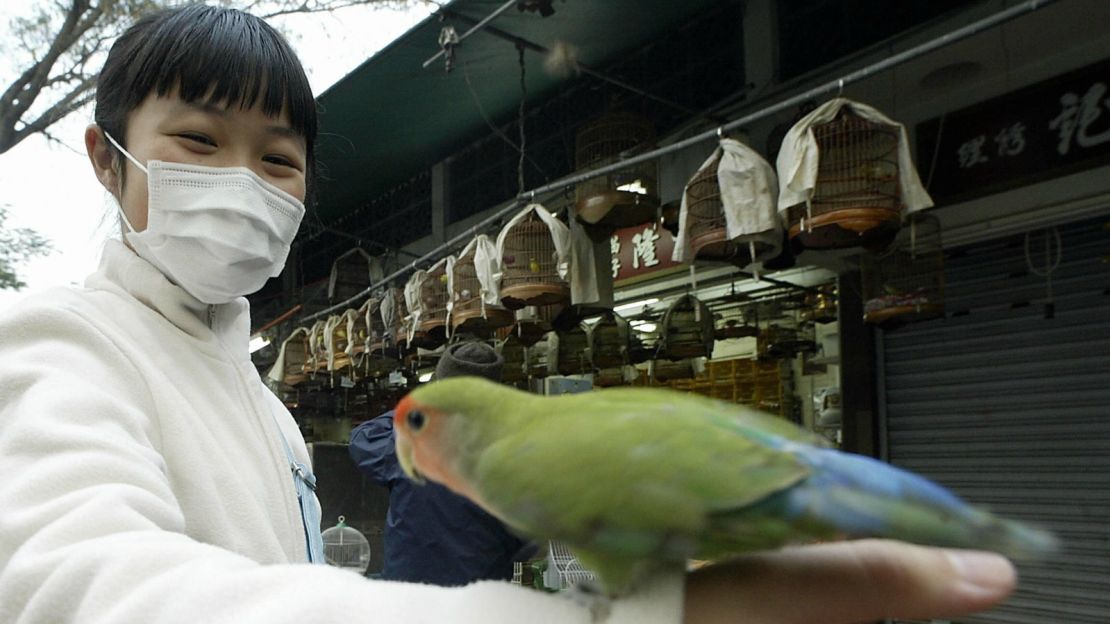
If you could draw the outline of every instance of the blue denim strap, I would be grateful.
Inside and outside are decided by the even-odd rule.
[[[324,558],[321,528],[321,519],[319,511],[312,501],[316,483],[315,477],[309,468],[305,465],[296,461],[287,440],[278,425],[278,434],[291,470],[299,504],[306,541],[308,559],[310,563],[323,564]],[[275,415],[275,423],[278,423]]]

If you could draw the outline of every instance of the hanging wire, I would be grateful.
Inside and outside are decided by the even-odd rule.
[[[518,53],[518,61],[520,69],[520,79],[521,95],[518,113],[519,139],[519,152],[517,176],[518,180],[518,196],[522,195],[525,191],[524,165],[526,153],[525,114],[525,109],[527,93],[526,82],[526,72],[524,54],[524,46],[519,43],[516,45]]]

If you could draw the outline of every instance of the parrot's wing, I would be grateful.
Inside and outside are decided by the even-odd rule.
[[[487,448],[478,462],[475,478],[484,504],[498,517],[531,536],[561,540],[578,547],[619,555],[678,560],[695,552],[712,515],[743,508],[795,484],[810,474],[807,465],[733,426],[722,426],[703,412],[706,406],[727,405],[714,402],[687,402],[688,395],[661,392],[645,402],[643,393],[599,392],[549,403],[559,415],[530,417],[526,424]]]

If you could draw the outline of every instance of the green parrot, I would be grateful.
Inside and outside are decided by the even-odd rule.
[[[406,475],[417,481],[434,480],[471,499],[524,536],[561,541],[598,577],[603,591],[612,597],[628,592],[648,574],[683,569],[690,559],[714,559],[747,551],[770,549],[790,543],[851,537],[884,537],[931,545],[994,550],[1015,558],[1042,556],[1053,551],[1057,540],[1049,533],[975,509],[933,482],[876,460],[827,448],[823,439],[780,418],[739,405],[670,390],[647,388],[617,388],[551,397],[534,395],[475,377],[457,377],[421,386],[400,401],[394,414],[397,456]]]

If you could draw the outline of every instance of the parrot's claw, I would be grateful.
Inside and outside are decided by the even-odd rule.
[[[589,610],[592,622],[596,623],[603,622],[608,618],[611,607],[611,600],[599,583],[589,579],[578,582],[563,593],[576,604]]]

